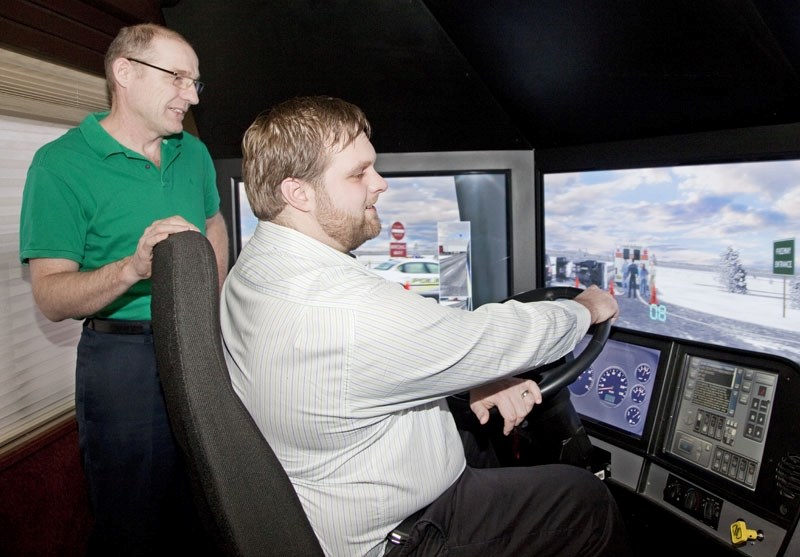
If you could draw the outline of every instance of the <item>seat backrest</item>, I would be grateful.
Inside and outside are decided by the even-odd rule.
[[[210,244],[202,234],[190,231],[172,235],[155,246],[152,277],[152,319],[157,363],[174,434],[189,471],[196,506],[207,530],[224,555],[239,556],[296,555],[309,556],[324,554],[285,471],[232,387],[223,354],[220,330],[218,277],[216,260]]]

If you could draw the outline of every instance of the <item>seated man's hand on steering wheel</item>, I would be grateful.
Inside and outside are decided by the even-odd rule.
[[[538,386],[534,381],[515,377],[508,377],[470,390],[470,408],[481,424],[486,424],[490,417],[490,409],[497,408],[504,420],[503,433],[508,436],[516,426],[520,425],[535,405],[541,403],[542,396]]]
[[[591,285],[581,293],[574,298],[576,302],[580,303],[590,311],[591,319],[591,323],[595,324],[611,320],[612,325],[620,313],[615,298],[599,288],[595,285]]]
[[[537,384],[542,395],[546,400],[574,381],[594,360],[601,352],[609,336],[612,323],[618,315],[618,306],[614,296],[594,286],[584,289],[560,286],[539,288],[516,295],[509,299],[525,303],[546,300],[573,299],[586,307],[590,311],[592,325],[590,329],[592,335],[586,347],[575,359],[537,374]]]
[[[470,409],[482,425],[490,420],[490,414],[500,413],[504,421],[503,431],[506,436],[518,425],[522,423],[533,407],[544,399],[551,398],[574,381],[587,368],[601,352],[609,336],[612,323],[618,315],[618,305],[613,296],[594,286],[584,289],[562,286],[540,288],[518,294],[509,299],[524,303],[548,300],[573,299],[588,308],[591,316],[590,340],[579,356],[542,371],[528,370],[515,377],[508,377],[470,390]],[[465,402],[466,396],[453,396],[450,403]],[[535,375],[536,382],[526,377],[532,373]]]

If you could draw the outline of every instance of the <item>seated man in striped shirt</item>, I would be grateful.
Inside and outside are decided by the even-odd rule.
[[[592,287],[572,301],[487,304],[472,312],[442,306],[373,274],[349,254],[382,229],[375,204],[388,185],[375,169],[376,153],[370,141],[371,127],[360,108],[328,96],[290,99],[257,118],[243,137],[244,175],[248,199],[259,220],[255,234],[242,251],[224,286],[221,313],[225,351],[233,385],[285,468],[327,555],[439,554],[487,556],[554,555],[622,555],[626,552],[618,510],[605,485],[587,470],[567,465],[474,469],[467,466],[461,440],[445,397],[470,390],[472,411],[485,423],[491,407],[498,407],[509,433],[542,399],[536,383],[512,376],[560,358],[577,344],[590,325],[617,316],[617,304],[610,295]],[[405,546],[389,544],[386,535],[407,516],[421,510]]]

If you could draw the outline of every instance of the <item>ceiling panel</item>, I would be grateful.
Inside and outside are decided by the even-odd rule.
[[[329,94],[350,100],[363,108],[375,127],[375,147],[382,152],[442,151],[545,148],[800,121],[800,81],[797,70],[800,53],[800,9],[794,0],[607,0],[599,3],[582,0],[213,0],[199,1],[183,0],[162,9],[167,23],[184,34],[194,45],[200,57],[203,79],[210,84],[195,112],[198,127],[215,157],[238,157],[240,136],[259,111],[294,95]]]

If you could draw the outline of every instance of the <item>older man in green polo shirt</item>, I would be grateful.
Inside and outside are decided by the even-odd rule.
[[[95,516],[90,555],[169,555],[188,551],[197,536],[190,528],[193,515],[164,404],[156,368],[150,324],[150,278],[153,246],[171,234],[190,229],[204,232],[213,245],[223,280],[227,265],[227,232],[220,213],[214,166],[202,141],[183,131],[183,119],[190,106],[197,104],[202,87],[197,56],[184,37],[162,26],[143,24],[122,29],[106,53],[106,75],[112,95],[111,112],[91,114],[78,126],[38,151],[30,167],[23,197],[20,238],[20,260],[29,264],[35,301],[50,320],[85,319],[76,369],[76,406],[83,463]]]

